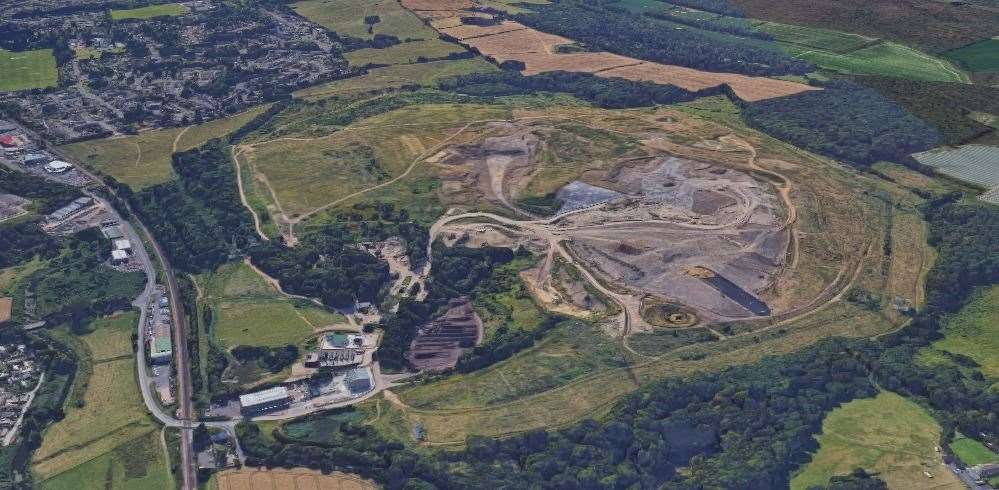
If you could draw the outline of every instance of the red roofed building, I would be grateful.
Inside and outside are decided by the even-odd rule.
[[[0,146],[7,148],[14,148],[19,147],[21,143],[19,139],[11,135],[0,135]]]

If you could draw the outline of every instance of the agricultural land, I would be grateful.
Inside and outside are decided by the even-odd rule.
[[[177,16],[186,14],[189,10],[186,6],[178,3],[165,3],[163,4],[153,5],[131,9],[111,9],[111,15],[112,19],[117,21],[131,19],[149,19],[162,16]]]

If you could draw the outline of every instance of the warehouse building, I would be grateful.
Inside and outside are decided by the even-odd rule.
[[[290,406],[291,398],[286,388],[282,386],[278,386],[261,391],[242,395],[240,397],[241,412],[245,415],[253,415],[286,408]]]
[[[165,335],[155,335],[150,337],[149,345],[150,347],[150,361],[155,364],[162,364],[169,363],[172,357],[172,343],[169,334]]]
[[[363,367],[358,367],[347,372],[344,383],[352,395],[359,395],[370,391],[373,387],[373,383],[372,374],[369,368]]]

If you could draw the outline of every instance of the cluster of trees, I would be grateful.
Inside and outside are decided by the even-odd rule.
[[[56,255],[59,249],[57,241],[42,231],[39,226],[37,220],[9,225],[0,225],[0,268],[10,267],[31,260],[35,257],[50,258]]]
[[[513,19],[538,30],[571,38],[590,47],[636,58],[704,70],[769,76],[795,74],[802,75],[812,70],[810,63],[792,58],[780,52],[740,43],[725,43],[713,37],[687,30],[664,29],[661,23],[647,17],[622,10],[572,2],[556,2],[549,5],[531,6],[536,13],[513,14]]]
[[[146,278],[142,272],[123,273],[101,266],[110,253],[111,245],[96,229],[88,229],[80,232],[65,240],[58,256],[54,257],[45,268],[29,276],[27,280],[36,295],[38,315],[48,318],[52,324],[67,322],[73,328],[83,326],[88,319],[122,309],[127,309],[129,304],[142,289]]]
[[[700,29],[718,32],[768,41],[772,41],[776,38],[772,34],[757,30],[747,25],[730,22],[688,16],[676,15],[667,11],[651,10],[643,13],[650,18],[686,25]]]
[[[37,205],[36,211],[41,214],[47,214],[56,210],[82,195],[79,189],[75,187],[49,181],[43,178],[4,167],[0,167],[0,193],[6,193],[13,194],[30,199]]]
[[[924,81],[890,77],[858,76],[854,77],[857,82],[875,90],[903,106],[913,114],[935,126],[942,134],[944,144],[957,145],[972,142],[977,138],[995,133],[996,129],[968,117],[968,112],[977,111],[992,114],[999,114],[999,88],[982,85],[971,85],[959,83]]]
[[[960,195],[955,193],[927,203],[925,217],[931,224],[928,242],[938,250],[940,257],[927,276],[927,301],[929,310],[935,312],[952,312],[962,307],[973,288],[999,283],[999,208],[985,204],[971,205],[959,203]]]
[[[334,308],[352,306],[356,301],[367,302],[376,301],[379,291],[389,280],[388,266],[373,255],[356,247],[354,238],[343,224],[335,224],[304,237],[293,249],[275,241],[263,242],[251,248],[249,254],[253,263],[280,281],[282,288],[291,293],[318,298],[326,305]]]
[[[261,367],[273,373],[279,372],[292,364],[298,359],[299,351],[298,347],[292,344],[288,344],[281,347],[274,347],[237,345],[231,352],[234,358],[243,363],[250,362],[255,362]]]
[[[439,81],[439,86],[442,90],[453,91],[480,97],[492,97],[512,95],[531,94],[541,91],[554,92],[565,92],[605,108],[625,108],[647,106],[657,104],[670,104],[692,100],[701,93],[696,94],[675,86],[628,80],[620,78],[605,78],[586,73],[557,71],[528,76],[524,76],[511,69],[498,72],[461,75]]]
[[[221,141],[214,140],[201,147],[173,155],[173,167],[178,177],[177,181],[155,185],[134,194],[125,186],[119,186],[119,194],[128,199],[134,211],[142,218],[170,258],[172,265],[183,271],[195,272],[213,269],[228,260],[233,251],[244,249],[254,241],[253,222],[239,200],[234,168]]]
[[[909,164],[913,163],[910,154],[932,148],[941,141],[937,130],[879,93],[851,82],[839,80],[825,83],[822,90],[808,91],[793,95],[742,104],[742,116],[749,125],[776,138],[825,156],[863,167],[880,160]]]

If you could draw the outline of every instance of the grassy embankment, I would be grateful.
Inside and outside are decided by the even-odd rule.
[[[267,109],[268,105],[262,105],[233,116],[183,128],[170,128],[144,132],[133,136],[118,137],[93,140],[66,145],[60,148],[83,162],[87,166],[103,174],[110,175],[120,182],[127,184],[135,191],[173,179],[171,156],[175,151],[186,151],[201,145],[211,139],[222,137],[238,129]]]

